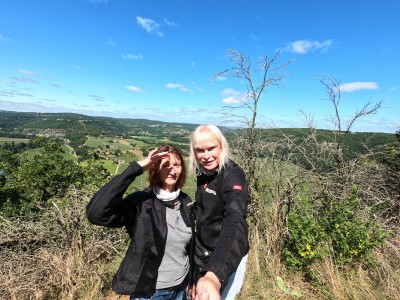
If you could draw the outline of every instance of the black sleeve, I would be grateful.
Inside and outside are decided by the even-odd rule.
[[[136,177],[141,175],[143,171],[142,167],[137,162],[133,162],[123,173],[114,177],[97,192],[96,192],[87,205],[86,210],[87,217],[90,222],[94,224],[109,227],[121,227],[124,225],[123,218],[126,213],[123,203],[123,196],[130,184],[134,181]]]
[[[225,287],[231,274],[235,272],[241,260],[248,252],[248,228],[246,220],[248,200],[247,183],[244,172],[238,167],[232,167],[225,171],[229,171],[224,177],[222,188],[224,203],[224,216],[222,224],[222,228],[217,245],[211,256],[210,260],[204,268],[202,268],[202,272],[212,271],[219,279],[221,284],[221,290]]]

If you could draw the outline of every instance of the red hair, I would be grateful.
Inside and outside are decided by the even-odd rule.
[[[182,189],[186,181],[187,174],[186,173],[186,168],[184,159],[181,150],[174,146],[170,145],[163,145],[156,150],[154,154],[160,153],[163,152],[168,152],[175,156],[175,158],[179,159],[181,164],[182,171],[176,183],[176,188]],[[160,159],[155,166],[155,167],[150,170],[149,171],[149,185],[152,187],[162,187],[162,183],[160,179],[160,171],[159,173],[161,161]]]

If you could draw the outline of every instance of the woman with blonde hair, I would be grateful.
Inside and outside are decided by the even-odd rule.
[[[248,250],[248,229],[246,220],[248,201],[248,186],[244,172],[236,163],[231,160],[228,142],[218,127],[214,125],[201,125],[196,128],[191,137],[190,152],[190,170],[197,173],[196,210],[196,233],[195,260],[199,278],[196,285],[196,299],[204,300],[234,299],[239,292],[243,282]]]

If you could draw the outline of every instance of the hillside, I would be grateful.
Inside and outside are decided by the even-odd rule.
[[[162,136],[187,136],[196,126],[195,124],[171,123],[141,119],[123,119],[104,117],[97,117],[68,113],[40,113],[20,112],[0,111],[0,135],[12,137],[26,137],[38,135],[65,137],[72,133],[83,133],[87,135],[98,137],[107,136],[120,136],[141,135]]]
[[[166,138],[170,141],[180,144],[188,144],[190,135],[197,125],[182,123],[173,123],[142,119],[128,119],[104,117],[97,117],[68,113],[36,113],[22,112],[0,111],[0,137],[17,138],[32,138],[36,136],[44,136],[65,139],[68,144],[76,150],[79,146],[84,145],[88,137],[105,138],[116,138],[125,139],[135,136],[151,137],[155,139]],[[396,139],[394,134],[382,133],[352,133],[345,137],[346,150],[354,155],[362,153],[371,148],[393,144]],[[295,128],[284,128],[282,129],[261,129],[261,136],[264,141],[276,141],[289,137],[297,143],[303,143],[309,134],[309,129]],[[331,130],[316,130],[316,137],[319,142],[333,143],[336,137]],[[233,133],[240,129],[225,129],[226,135],[231,141]]]

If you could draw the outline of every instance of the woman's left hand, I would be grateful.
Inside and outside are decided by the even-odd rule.
[[[150,152],[147,157],[137,162],[145,171],[152,169],[158,161],[164,158],[166,158],[170,156],[170,153],[168,152],[164,152],[156,153],[155,154],[156,150],[154,150]]]

